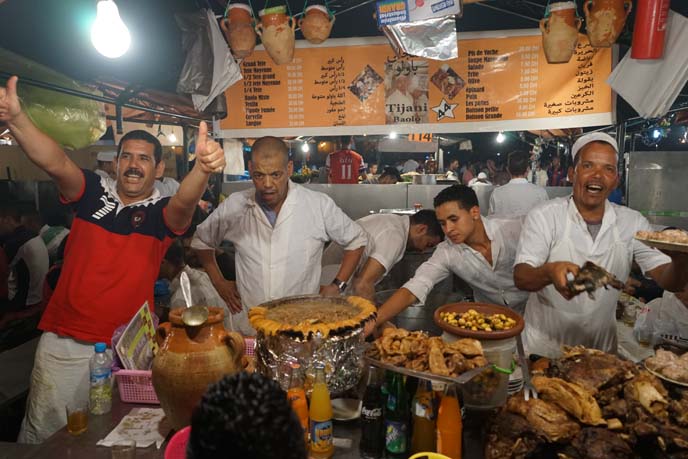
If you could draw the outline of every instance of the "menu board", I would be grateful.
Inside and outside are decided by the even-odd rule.
[[[361,134],[461,132],[566,128],[613,124],[612,91],[606,80],[612,69],[612,51],[608,48],[592,48],[585,35],[581,35],[574,56],[567,64],[548,64],[543,53],[539,30],[510,31],[511,35],[490,37],[488,33],[459,34],[459,58],[445,62],[414,57],[397,57],[384,38],[352,39],[332,39],[317,47],[299,40],[293,61],[284,65],[275,65],[265,51],[258,49],[240,65],[244,79],[227,89],[228,117],[221,121],[222,136],[226,137]]]

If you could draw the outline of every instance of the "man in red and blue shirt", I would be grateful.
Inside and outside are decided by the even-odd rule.
[[[196,205],[206,188],[209,174],[224,167],[224,154],[218,143],[207,139],[207,125],[201,122],[196,147],[197,162],[174,196],[163,199],[154,188],[155,179],[163,175],[162,147],[155,137],[144,131],[131,131],[120,140],[116,161],[116,180],[79,168],[53,140],[39,130],[22,110],[17,93],[17,77],[8,79],[6,88],[0,87],[0,121],[6,122],[12,134],[32,162],[45,171],[56,184],[63,202],[72,204],[76,213],[67,245],[61,276],[39,325],[43,332],[37,348],[26,415],[22,424],[19,441],[38,444],[66,424],[65,405],[79,396],[78,392],[88,390],[88,363],[95,341],[109,343],[115,328],[129,321],[145,301],[153,307],[153,288],[162,258],[175,237],[185,232],[190,224]]]

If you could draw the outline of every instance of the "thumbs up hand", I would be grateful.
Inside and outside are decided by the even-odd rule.
[[[225,166],[225,158],[223,150],[218,143],[212,140],[208,139],[208,129],[207,124],[202,120],[199,126],[199,131],[196,143],[196,156],[197,162],[200,166],[202,171],[208,174],[215,172],[222,172]]]
[[[0,86],[0,121],[7,122],[13,121],[21,112],[21,105],[17,93],[17,86],[18,76],[12,76],[7,82],[5,87]]]

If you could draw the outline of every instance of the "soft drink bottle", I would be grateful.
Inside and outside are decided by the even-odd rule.
[[[461,413],[455,385],[451,384],[447,387],[440,403],[437,420],[437,452],[453,459],[461,459],[462,453],[462,424]]]
[[[411,447],[411,454],[422,452],[434,452],[436,448],[436,420],[434,402],[434,393],[430,381],[420,381],[412,404],[413,428]]]
[[[407,436],[408,432],[408,416],[409,410],[404,383],[403,376],[398,373],[393,373],[388,391],[387,401],[385,407],[385,444],[386,456],[392,458],[407,458],[408,442]]]
[[[292,363],[290,367],[290,374],[289,387],[287,392],[287,396],[292,409],[296,414],[304,431],[304,440],[308,446],[309,417],[309,413],[306,395],[303,385],[303,381],[301,373],[301,366],[297,363]]]
[[[310,413],[310,457],[316,459],[327,459],[333,456],[334,452],[333,438],[332,407],[328,388],[326,382],[323,364],[316,364],[316,377],[311,396]]]
[[[362,401],[361,416],[361,426],[360,455],[362,459],[378,459],[383,456],[384,446],[384,431],[383,408],[384,402],[381,384],[378,369],[370,365],[368,372],[368,377],[366,390]]]
[[[112,403],[112,372],[111,374],[112,359],[106,351],[106,343],[100,342],[95,344],[94,348],[95,352],[89,361],[90,377],[89,404],[91,413],[97,415],[104,414],[110,412]]]

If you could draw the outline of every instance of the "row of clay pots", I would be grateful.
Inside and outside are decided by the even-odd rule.
[[[548,63],[565,63],[569,61],[576,48],[581,21],[576,15],[576,4],[573,0],[555,3],[549,5],[550,16],[544,18],[539,22],[543,38],[543,47]],[[587,33],[590,43],[594,47],[610,47],[616,40],[623,29],[626,19],[632,8],[632,0],[586,0],[584,4]]]
[[[256,33],[260,38],[266,50],[274,62],[279,65],[291,62],[294,54],[296,21],[286,14],[286,6],[281,6],[259,11],[261,21],[253,27],[252,11],[248,4],[230,4],[227,17],[222,20],[220,24],[234,57],[238,59],[243,59],[252,53],[256,43]],[[304,17],[298,20],[298,24],[305,38],[310,42],[316,44],[322,43],[329,37],[335,17],[331,17],[326,7],[321,5],[312,5],[306,8]]]

